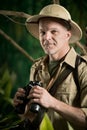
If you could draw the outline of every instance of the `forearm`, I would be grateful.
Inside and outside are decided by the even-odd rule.
[[[57,99],[54,98],[53,101],[54,99],[54,103],[52,104],[55,104],[51,106],[52,109],[57,112],[62,116],[68,121],[78,126],[79,125],[80,126],[81,125],[83,127],[87,127],[86,115],[84,113],[80,108],[73,107],[62,102],[57,100]]]
[[[34,87],[31,92],[29,96],[29,98],[33,99],[30,101],[38,103],[48,109],[51,108],[49,109],[54,109],[52,110],[57,112],[68,121],[72,123],[77,126],[80,125],[78,126],[86,127],[87,123],[86,121],[86,117],[83,111],[79,108],[73,107],[69,105],[67,105],[67,104],[63,102],[58,100],[49,94],[46,89],[36,86],[38,87]]]

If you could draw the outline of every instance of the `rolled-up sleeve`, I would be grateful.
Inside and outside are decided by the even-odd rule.
[[[87,118],[87,65],[84,61],[83,64],[82,62],[79,68],[79,72],[80,76],[79,74],[80,88],[80,92],[81,90],[80,94],[81,104],[81,108],[84,112],[86,115]]]

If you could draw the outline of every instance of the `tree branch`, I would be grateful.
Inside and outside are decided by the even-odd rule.
[[[11,11],[6,11],[8,10],[4,11],[6,10],[0,10],[0,14],[3,15],[7,16],[5,15],[12,16],[13,16],[25,18],[28,18],[32,15],[27,14],[23,12]]]
[[[60,4],[59,0],[53,0],[53,3],[56,4]]]
[[[80,48],[82,49],[84,55],[87,55],[87,52],[83,45],[79,42],[76,42],[76,45]]]
[[[34,62],[35,61],[25,50],[21,47],[10,37],[2,30],[0,28],[0,34],[6,38],[12,45],[16,48],[23,54],[31,61]]]

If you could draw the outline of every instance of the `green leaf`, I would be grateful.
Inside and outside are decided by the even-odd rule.
[[[54,130],[54,129],[50,120],[47,114],[45,114],[45,115],[40,126],[40,130]]]

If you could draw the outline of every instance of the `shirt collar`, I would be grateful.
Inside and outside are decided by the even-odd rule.
[[[64,63],[64,62],[74,68],[75,68],[75,63],[77,55],[77,54],[73,47],[72,47],[68,53],[67,54],[63,62],[61,63]],[[46,65],[49,58],[49,56],[47,54],[43,59],[42,65],[43,64],[45,63]],[[62,65],[63,64],[61,64],[61,65]]]
[[[77,54],[74,49],[73,47],[72,47],[66,56],[64,62],[71,66],[71,67],[75,68],[75,63]]]

